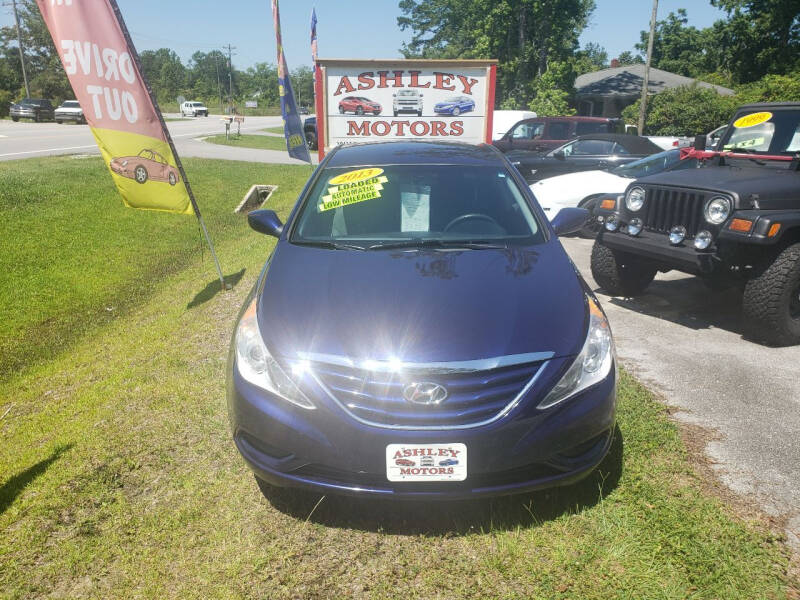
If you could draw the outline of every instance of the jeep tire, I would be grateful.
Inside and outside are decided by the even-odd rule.
[[[783,249],[777,257],[746,284],[743,299],[743,312],[746,330],[750,337],[765,341],[770,344],[783,346],[800,343],[800,243],[795,243]]]
[[[598,285],[610,295],[619,296],[634,296],[642,293],[653,280],[657,271],[656,267],[633,255],[615,251],[595,241],[591,255],[591,272]]]

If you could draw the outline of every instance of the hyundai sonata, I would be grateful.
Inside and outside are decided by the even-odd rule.
[[[330,152],[311,177],[284,225],[273,211],[261,210],[249,214],[250,226],[278,240],[241,312],[233,334],[228,371],[228,402],[234,442],[265,492],[273,485],[337,493],[406,498],[451,498],[506,494],[575,482],[597,466],[610,448],[615,423],[616,367],[610,327],[597,301],[565,253],[556,236],[580,228],[587,215],[584,209],[566,208],[550,224],[521,176],[493,146],[418,142],[393,142],[339,147]]]

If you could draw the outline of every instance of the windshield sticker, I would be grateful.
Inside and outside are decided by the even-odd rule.
[[[367,171],[382,173],[382,169],[364,169],[362,170],[343,174],[332,179],[329,183],[340,183],[328,188],[328,195],[322,196],[322,201],[318,206],[318,211],[322,212],[365,201],[380,198],[384,183],[388,182],[387,176],[372,176],[367,179],[358,179],[352,182],[342,183],[341,177]]]
[[[377,168],[366,168],[343,173],[331,179],[328,183],[330,185],[334,185],[357,182],[376,177],[380,175],[384,172],[383,169]]]
[[[743,149],[752,148],[764,145],[765,141],[765,137],[759,137],[755,138],[741,140],[737,140],[733,143],[725,145],[723,150],[730,150],[734,148],[741,148]]]
[[[430,186],[424,185],[419,186],[413,185],[401,185],[400,191],[401,199],[401,231],[406,232],[412,231],[417,232],[428,232],[430,228],[429,224],[430,202]]]
[[[773,117],[773,113],[769,112],[759,112],[757,113],[753,113],[742,117],[736,120],[733,124],[734,127],[739,128],[746,128],[755,126],[767,122]]]

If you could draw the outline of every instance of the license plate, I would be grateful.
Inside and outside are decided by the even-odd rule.
[[[387,477],[389,481],[398,482],[406,481],[411,482],[436,481],[464,481],[467,477],[467,449],[464,443],[440,443],[438,444],[389,444],[386,448],[386,459]]]

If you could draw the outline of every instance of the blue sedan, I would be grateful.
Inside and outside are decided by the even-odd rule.
[[[453,116],[457,116],[463,113],[473,111],[475,108],[475,102],[472,98],[465,96],[457,96],[442,102],[437,103],[434,107],[434,112],[438,114],[448,114]]]
[[[518,171],[493,146],[436,142],[390,142],[336,147],[312,174],[285,224],[269,209],[249,213],[250,227],[278,240],[244,303],[234,330],[228,366],[228,407],[235,444],[266,495],[276,485],[329,493],[398,498],[447,499],[509,494],[575,482],[590,473],[609,451],[615,427],[616,363],[609,324],[595,296],[573,266],[556,236],[579,229],[588,215],[584,209],[566,208],[549,223]]]

